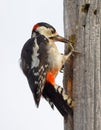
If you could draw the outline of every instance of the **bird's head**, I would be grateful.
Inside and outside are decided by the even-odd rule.
[[[49,40],[58,41],[67,43],[69,41],[63,37],[59,35],[58,34],[55,29],[54,27],[47,23],[41,22],[39,23],[38,23],[35,25],[34,26],[32,30],[32,34],[31,37],[34,37],[39,34],[43,35]]]

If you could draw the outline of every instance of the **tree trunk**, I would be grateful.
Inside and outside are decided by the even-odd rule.
[[[69,62],[65,64],[64,73],[64,86],[67,91],[73,98],[75,102],[74,111],[74,116],[72,120],[70,116],[68,116],[66,120],[65,118],[64,125],[65,130],[101,130],[101,76],[100,78],[101,70],[101,0],[64,0],[64,23],[65,37],[67,37],[70,41],[75,42],[74,47],[75,49],[81,53],[81,54],[74,55],[76,56],[70,58],[70,62]],[[65,48],[65,53],[68,53],[69,50],[67,46]]]

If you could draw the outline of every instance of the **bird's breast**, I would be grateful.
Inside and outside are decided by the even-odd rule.
[[[57,70],[60,70],[62,66],[63,56],[58,52],[60,51],[56,50],[58,49],[53,47],[49,49],[48,54],[48,61],[49,67],[50,69],[57,68],[59,69]]]

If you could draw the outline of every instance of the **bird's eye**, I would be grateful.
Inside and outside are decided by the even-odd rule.
[[[52,29],[51,28],[51,33],[54,34],[56,32]]]

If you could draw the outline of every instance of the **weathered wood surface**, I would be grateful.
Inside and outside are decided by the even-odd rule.
[[[73,67],[68,63],[67,62],[65,66],[64,81],[64,87],[68,89],[68,80],[72,79],[71,80],[71,81],[73,88],[73,97],[75,101],[74,114],[74,119],[67,118],[69,119],[65,121],[64,126],[65,130],[101,130],[101,1],[99,0],[64,0],[64,23],[65,35],[69,40],[72,35],[75,35],[76,38],[75,49],[81,52],[81,54],[80,55],[76,55],[73,59],[71,58],[72,64],[73,62]],[[64,52],[67,53],[68,51],[67,45]],[[67,70],[70,69],[70,71]]]

